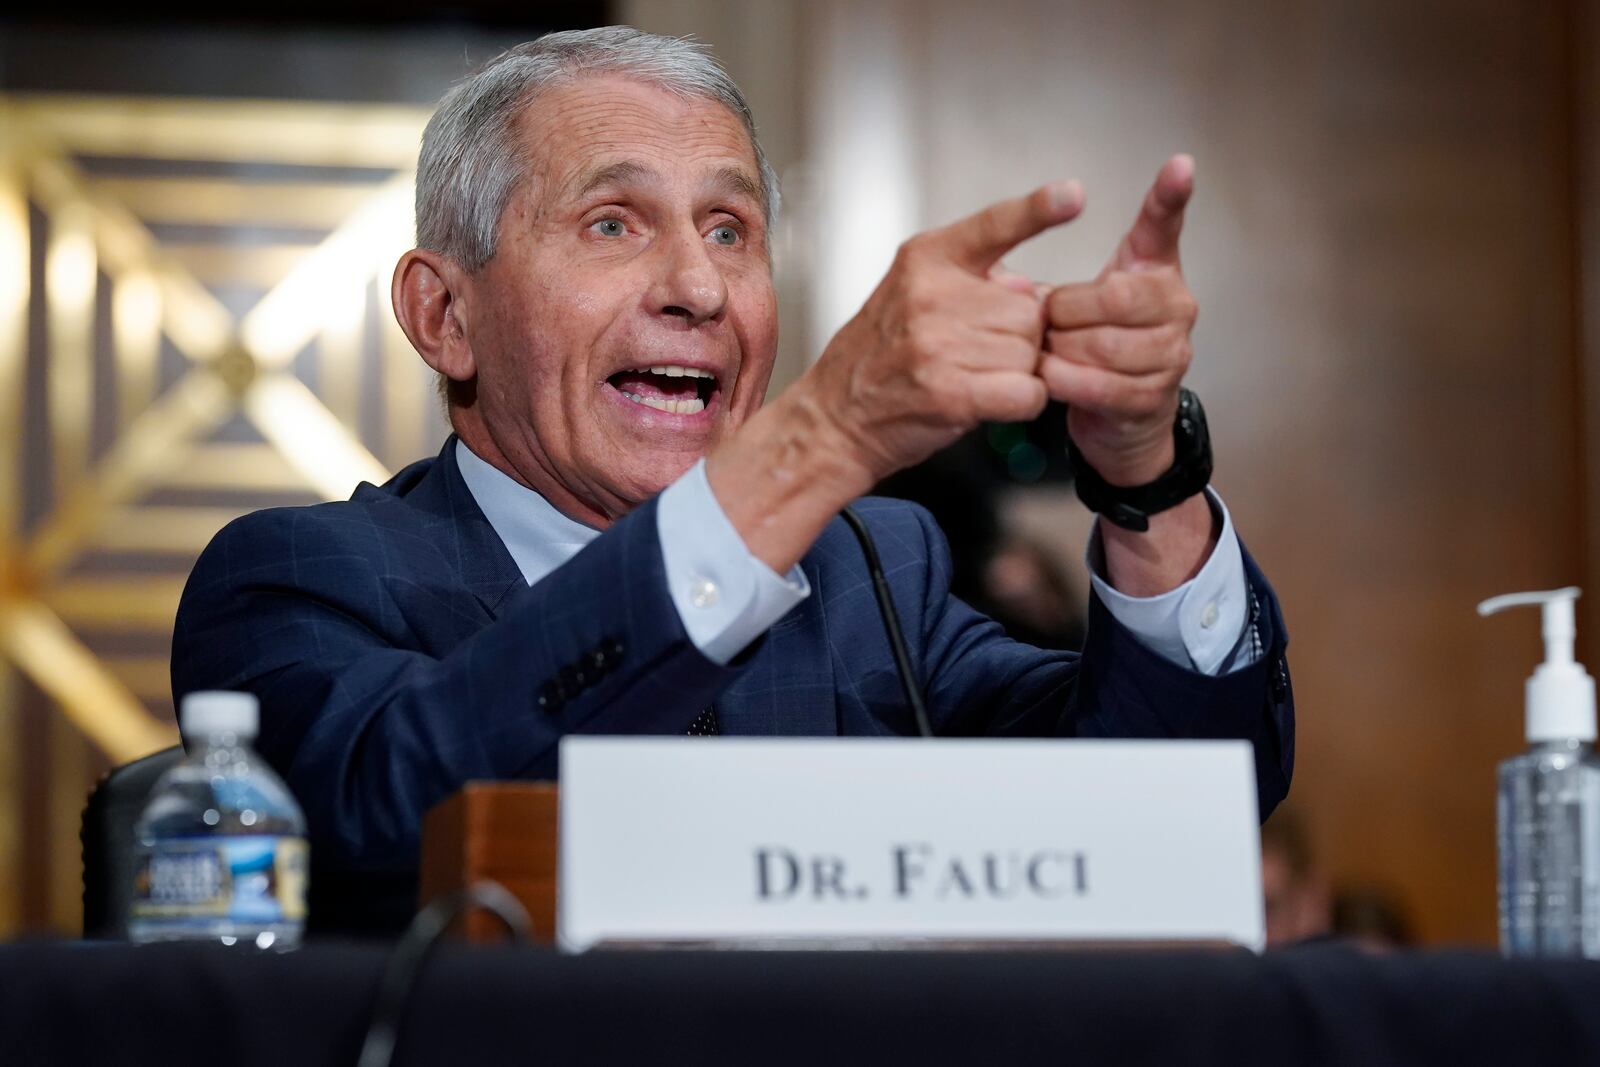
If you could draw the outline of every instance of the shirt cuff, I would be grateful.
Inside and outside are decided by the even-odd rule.
[[[1103,555],[1097,522],[1086,553],[1093,588],[1112,616],[1151,649],[1170,661],[1208,675],[1218,675],[1225,665],[1234,670],[1253,663],[1254,651],[1243,639],[1249,616],[1249,600],[1240,546],[1227,509],[1215,491],[1205,490],[1214,517],[1220,517],[1221,529],[1212,553],[1195,577],[1170,591],[1153,597],[1131,597],[1116,590],[1102,577]]]
[[[725,665],[810,594],[810,585],[798,564],[783,577],[752,555],[714,496],[702,460],[661,493],[657,506],[658,533],[671,597],[689,638],[706,658],[720,665]]]

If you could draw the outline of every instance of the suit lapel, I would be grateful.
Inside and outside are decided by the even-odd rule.
[[[512,593],[527,587],[519,568],[477,504],[460,473],[454,450],[459,443],[452,434],[424,477],[406,496],[407,502],[431,514],[424,531],[457,570],[461,580],[491,618],[496,617]]]

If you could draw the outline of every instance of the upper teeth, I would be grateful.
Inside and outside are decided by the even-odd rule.
[[[658,365],[643,369],[650,373],[670,377],[686,377],[711,379],[715,376],[708,371],[695,368],[677,365]]]

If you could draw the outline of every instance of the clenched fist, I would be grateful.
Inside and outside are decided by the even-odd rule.
[[[1180,385],[1192,357],[1190,334],[1197,318],[1197,305],[1183,278],[1179,260],[1179,241],[1185,208],[1194,186],[1194,162],[1181,154],[1166,162],[1144,200],[1139,216],[1100,275],[1092,282],[1064,285],[1050,291],[1046,300],[1047,323],[1040,373],[1052,397],[1069,405],[1069,432],[1085,459],[1112,485],[1139,485],[1156,479],[1173,461],[1172,429]]]
[[[1046,326],[1043,301],[1031,288],[992,273],[1001,256],[1026,239],[1077,216],[1084,202],[1081,187],[1073,181],[1044,186],[1027,196],[1001,202],[952,225],[914,236],[901,247],[889,271],[858,314],[839,332],[797,388],[810,397],[860,465],[863,486],[927,457],[982,421],[1026,421],[1039,415],[1047,401],[1046,385],[1037,374]]]

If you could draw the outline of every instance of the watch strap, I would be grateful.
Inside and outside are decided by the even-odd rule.
[[[1110,485],[1086,461],[1068,433],[1067,450],[1077,492],[1086,507],[1122,528],[1140,532],[1148,531],[1150,516],[1175,506],[1204,489],[1209,482],[1213,471],[1213,460],[1208,427],[1204,411],[1197,396],[1191,390],[1181,389],[1173,427],[1175,456],[1172,466],[1155,480],[1140,486],[1120,487]]]

